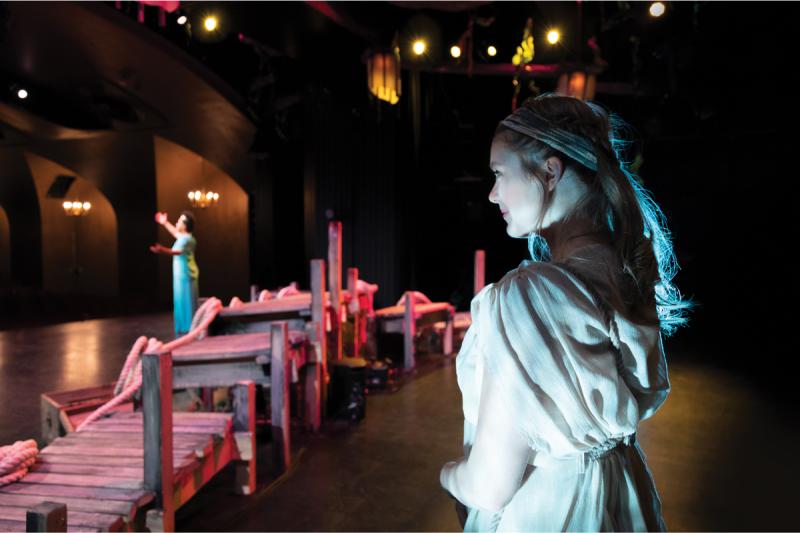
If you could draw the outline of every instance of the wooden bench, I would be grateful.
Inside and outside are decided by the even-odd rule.
[[[85,430],[57,438],[41,451],[29,473],[18,482],[0,488],[0,530],[25,530],[27,510],[47,501],[67,505],[67,525],[69,531],[123,531],[148,529],[170,531],[174,529],[174,511],[189,500],[204,484],[230,462],[237,463],[236,492],[243,494],[253,493],[255,486],[255,382],[238,383],[233,392],[233,413],[172,413],[173,366],[171,353],[143,355],[143,381],[142,412],[116,412],[89,425]]]
[[[451,304],[446,302],[416,303],[414,295],[410,292],[406,292],[403,299],[403,304],[377,310],[375,314],[378,322],[378,331],[384,333],[403,333],[404,359],[404,369],[411,372],[416,366],[416,358],[414,340],[417,331],[424,327],[432,327],[439,322],[445,322],[443,342],[443,354],[448,355],[452,354],[453,342],[453,328],[455,309]]]

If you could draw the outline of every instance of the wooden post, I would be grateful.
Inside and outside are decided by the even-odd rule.
[[[236,483],[235,490],[237,494],[249,495],[254,493],[256,489],[256,442],[255,381],[240,381],[232,388],[233,398],[233,428],[239,457],[236,463]]]
[[[454,319],[455,319],[455,309],[451,307],[448,310],[448,318],[446,324],[443,340],[443,354],[447,356],[451,355],[453,351]]]
[[[482,290],[485,285],[485,250],[476,250],[474,256],[474,293],[475,295]]]
[[[65,504],[47,501],[44,501],[27,510],[26,517],[26,532],[67,532],[67,509]]]
[[[350,302],[349,311],[353,318],[353,340],[352,351],[353,357],[360,357],[361,341],[361,324],[362,320],[359,301],[358,286],[358,277],[359,273],[358,268],[352,267],[348,268],[347,283],[347,289],[350,295]]]
[[[413,295],[411,291],[406,291],[404,299],[404,320],[403,324],[404,340],[404,367],[405,371],[412,371],[415,367],[415,358],[414,341],[416,326],[415,320],[414,301]]]
[[[332,310],[332,330],[333,342],[330,348],[332,356],[335,360],[340,360],[342,356],[341,305],[342,300],[341,296],[342,282],[342,244],[341,240],[342,224],[340,221],[330,221],[328,228],[328,270],[330,297],[330,303]]]
[[[289,405],[289,350],[288,327],[287,322],[273,322],[271,326],[271,404],[272,436],[274,455],[274,466],[278,474],[284,472],[291,464]]]
[[[156,493],[156,508],[148,511],[146,521],[148,529],[152,531],[174,531],[173,431],[172,408],[172,360],[171,353],[145,353],[142,359],[142,393],[144,460],[144,488]]]
[[[312,319],[311,328],[311,340],[315,353],[315,359],[307,362],[305,369],[305,393],[306,419],[312,431],[319,431],[327,399],[327,385],[328,380],[327,365],[327,342],[325,324],[326,303],[325,298],[325,261],[321,259],[316,259],[311,262]]]
[[[254,284],[250,284],[250,302],[256,302],[258,299],[258,286]]]

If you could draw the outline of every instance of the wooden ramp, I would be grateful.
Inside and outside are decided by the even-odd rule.
[[[155,493],[144,488],[144,437],[142,412],[128,413],[120,412],[92,424],[85,431],[58,438],[42,450],[30,473],[19,482],[0,488],[0,531],[25,531],[26,510],[44,501],[52,501],[67,504],[67,522],[70,531],[120,531],[141,530],[144,525],[144,512],[154,503]],[[173,413],[173,471],[175,508],[179,507],[235,456],[231,413]]]

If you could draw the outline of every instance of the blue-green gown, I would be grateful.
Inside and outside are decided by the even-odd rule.
[[[181,254],[173,256],[173,287],[174,309],[174,327],[176,338],[190,331],[192,319],[197,308],[198,296],[198,284],[199,270],[196,263],[194,254],[197,242],[191,234],[182,234],[176,240],[172,248],[173,251],[180,251]]]

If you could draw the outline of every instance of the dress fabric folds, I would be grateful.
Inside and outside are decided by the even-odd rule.
[[[182,252],[173,256],[173,293],[174,315],[174,326],[175,336],[179,337],[190,331],[192,319],[197,309],[198,297],[198,281],[199,273],[194,256],[196,241],[191,234],[183,234],[178,237],[173,245],[172,250]]]
[[[476,436],[483,378],[488,372],[496,383],[507,417],[530,446],[529,464],[512,499],[499,511],[470,507],[464,531],[621,531],[664,530],[660,501],[643,453],[634,436],[639,422],[655,413],[670,392],[667,368],[657,319],[635,319],[625,315],[612,254],[605,248],[594,248],[590,260],[573,259],[563,263],[525,261],[496,283],[488,285],[471,301],[472,322],[457,358],[458,383],[463,397],[465,455],[469,455]]]

